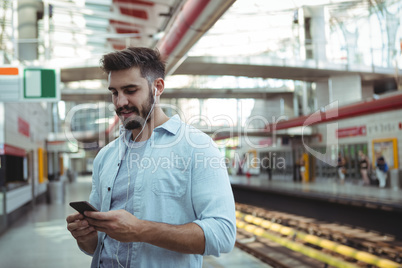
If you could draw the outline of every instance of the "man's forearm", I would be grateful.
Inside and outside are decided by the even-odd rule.
[[[142,222],[141,234],[140,236],[141,242],[145,242],[159,247],[178,252],[188,254],[203,254],[205,247],[205,240],[204,233],[200,226],[194,223],[190,223],[182,225],[172,225],[164,223],[153,222],[147,221]]]

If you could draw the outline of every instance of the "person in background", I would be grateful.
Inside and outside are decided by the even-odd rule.
[[[266,169],[267,170],[268,180],[269,181],[273,180],[272,179],[272,169],[271,164],[269,164]]]
[[[158,104],[165,87],[165,66],[158,51],[147,48],[132,47],[104,55],[101,61],[102,68],[108,75],[108,86],[116,112],[123,125],[119,137],[100,150],[93,163],[92,190],[88,201],[101,212],[84,212],[85,216],[78,213],[67,216],[67,227],[83,252],[93,257],[91,267],[202,267],[203,255],[218,255],[231,251],[234,246],[236,234],[235,204],[223,156],[209,136],[181,121],[177,114],[170,119]]]
[[[383,155],[381,153],[377,153],[376,166],[376,175],[379,181],[379,186],[380,188],[384,188],[386,185],[387,174],[388,170],[388,166]]]
[[[368,176],[368,172],[370,165],[368,157],[360,150],[358,153],[359,155],[359,164],[360,172],[362,177],[363,183],[363,185],[370,185],[370,181]]]
[[[246,162],[246,159],[247,155],[245,154],[243,154],[243,157],[239,160],[238,167],[237,175],[244,175],[244,170]]]
[[[344,157],[342,155],[340,151],[338,154],[337,166],[337,170],[338,178],[339,179],[341,184],[344,184],[345,178],[346,168],[345,166],[346,162]]]
[[[271,158],[269,153],[262,158],[261,165],[261,170],[265,170],[267,173],[268,182],[272,180],[272,173]]]

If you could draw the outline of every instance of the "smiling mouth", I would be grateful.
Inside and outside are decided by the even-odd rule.
[[[125,107],[121,107],[115,110],[116,114],[120,117],[125,119],[131,116],[136,115],[141,115],[136,107],[131,107],[127,106]]]
[[[125,118],[129,117],[135,114],[135,112],[131,111],[127,111],[129,112],[120,112],[119,115]]]

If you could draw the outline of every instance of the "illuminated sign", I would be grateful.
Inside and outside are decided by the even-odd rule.
[[[60,80],[60,75],[58,70],[54,69],[37,68],[9,67],[2,66],[0,69],[0,102],[55,102],[60,101],[60,92],[59,88]]]
[[[358,127],[343,128],[337,129],[336,132],[336,136],[339,138],[344,138],[358,136],[366,136],[367,131],[366,130],[366,126],[356,126]]]

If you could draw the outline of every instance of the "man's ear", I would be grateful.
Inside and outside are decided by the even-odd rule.
[[[155,78],[154,84],[154,88],[156,92],[154,95],[156,96],[160,96],[163,93],[165,85],[164,84],[164,80],[161,78],[157,78],[156,80]]]

